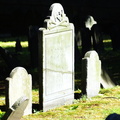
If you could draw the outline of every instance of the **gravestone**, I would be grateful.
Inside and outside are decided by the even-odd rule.
[[[20,98],[11,106],[13,107],[9,108],[3,117],[2,120],[20,120],[24,113],[24,111],[28,104],[29,100],[29,99],[24,96]]]
[[[110,88],[115,87],[115,84],[114,83],[108,74],[106,70],[102,67],[101,72],[101,76],[100,83],[102,84],[103,88]]]
[[[66,104],[70,104],[73,102],[74,98],[74,25],[71,23],[69,23],[68,17],[65,15],[64,10],[61,4],[57,3],[55,3],[51,5],[50,10],[50,15],[44,22],[44,26],[43,28],[39,28],[39,44],[38,42],[39,48],[39,71],[40,91],[40,100],[40,108],[44,111],[54,108],[58,106]]]
[[[6,104],[7,108],[9,108],[14,104],[16,100],[23,96],[26,96],[29,100],[28,104],[24,112],[24,115],[27,115],[32,113],[32,79],[30,74],[28,74],[26,70],[22,67],[17,67],[13,69],[10,74],[10,75],[11,76],[6,78],[7,82],[6,92],[7,90],[6,97]]]
[[[30,53],[31,63],[32,67],[34,68],[38,67],[38,32],[39,26],[31,26],[33,25],[29,26],[29,39],[28,40]]]
[[[91,50],[92,45],[91,44],[91,31],[87,28],[83,28],[82,27],[81,32],[82,46],[82,58],[84,56],[87,51]]]
[[[92,27],[94,24],[97,24],[97,20],[96,22],[94,18],[93,17],[93,16],[88,15],[85,21],[85,27],[89,29],[90,31]]]
[[[83,93],[87,93],[87,96],[88,98],[98,95],[100,89],[100,85],[101,71],[101,60],[100,62],[99,57],[96,51],[92,50],[94,51],[89,51],[87,52],[82,60],[82,89]]]
[[[99,53],[100,51],[100,54],[103,50],[104,51],[103,37],[103,34],[101,28],[98,24],[94,24],[91,29],[91,33],[93,42],[93,46],[94,50],[98,52]]]

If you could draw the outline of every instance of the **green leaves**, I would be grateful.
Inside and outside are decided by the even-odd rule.
[[[5,112],[3,112],[0,110],[0,120],[1,120],[2,117],[4,116]]]

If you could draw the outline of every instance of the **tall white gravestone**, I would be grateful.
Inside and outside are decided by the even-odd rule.
[[[40,91],[40,108],[44,111],[54,108],[58,106],[66,104],[70,104],[73,102],[74,96],[74,26],[71,22],[70,24],[69,21],[67,17],[64,12],[62,5],[58,3],[55,3],[51,5],[50,10],[50,15],[44,22],[44,28],[40,28],[39,31],[39,71]]]
[[[87,96],[88,98],[98,95],[100,88],[101,72],[101,60],[100,62],[99,57],[96,51],[92,50],[94,51],[89,51],[87,52],[82,60],[82,85],[83,89],[82,89],[84,93],[87,93]]]
[[[22,67],[17,67],[13,69],[10,74],[10,77],[7,77],[6,79],[8,82],[7,86],[6,90],[7,88],[6,104],[8,108],[12,108],[11,107],[16,101],[18,99],[23,96],[26,96],[29,100],[28,104],[24,112],[24,115],[32,114],[32,78],[30,74],[28,74],[26,70]]]

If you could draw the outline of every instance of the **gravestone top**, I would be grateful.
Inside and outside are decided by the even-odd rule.
[[[88,51],[85,55],[83,59],[87,57],[94,59],[99,59],[98,53],[96,51],[92,50],[90,51]]]
[[[25,68],[21,67],[16,67],[11,71],[10,76],[11,77],[7,77],[6,80],[10,80],[10,78],[15,78],[17,76],[22,77],[22,75],[25,75],[25,78],[27,74],[28,74]]]
[[[97,23],[94,19],[93,16],[89,16],[91,15],[87,16],[87,21],[86,19],[85,24],[86,28],[89,28],[90,31],[91,29],[94,24],[98,24]]]
[[[50,17],[49,15],[47,20],[46,18],[44,22],[46,23],[46,28],[51,29],[57,26],[66,26],[70,23],[69,22],[68,18],[64,12],[64,10],[61,4],[57,3],[55,3],[51,5],[49,12],[50,12]]]
[[[11,108],[9,108],[3,117],[2,120],[20,120],[24,113],[24,111],[28,104],[29,100],[26,96],[23,96],[21,97],[13,104]]]

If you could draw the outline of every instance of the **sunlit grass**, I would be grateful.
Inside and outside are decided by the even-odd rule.
[[[30,61],[30,59],[28,47],[28,40],[26,36],[21,37],[19,38],[21,46],[22,46],[22,50],[18,56],[16,56],[18,55],[14,56],[16,53],[15,49],[16,45],[16,39],[19,39],[14,37],[8,38],[1,38],[0,41],[0,47],[1,47],[7,51],[7,52],[11,54],[16,58],[14,59],[18,59],[17,60],[19,64],[19,65],[24,66],[29,65]],[[2,60],[1,62],[3,62]]]
[[[108,40],[103,40],[103,43],[105,43],[108,42],[106,43],[111,42],[111,39],[106,39]]]
[[[33,103],[39,103],[39,94],[38,89],[33,89],[32,92],[32,99]]]
[[[112,88],[106,89],[101,89],[99,93],[101,94],[90,99],[84,98],[84,95],[82,98],[75,100],[73,104],[69,105],[64,105],[48,111],[46,112],[36,111],[36,112],[32,114],[27,116],[23,116],[21,120],[56,120],[91,120],[105,120],[106,117],[110,114],[115,113],[120,114],[120,106],[119,108],[120,102],[120,86],[117,86]],[[38,89],[33,89],[32,91],[33,97],[32,102],[34,103],[38,103],[38,97],[39,97],[38,93]],[[0,97],[0,105],[4,105],[4,97]],[[2,115],[2,112],[1,113]]]
[[[5,97],[4,96],[0,96],[0,105],[5,105]]]
[[[22,48],[27,48],[28,46],[28,40],[27,36],[22,36],[20,37],[16,37],[4,38],[0,38],[0,46],[3,48],[7,49],[11,51],[14,51],[15,46],[17,38],[18,39],[20,40],[20,45],[21,43]]]
[[[120,114],[120,109],[119,104],[120,106],[120,98],[119,100],[120,92],[120,86],[115,86],[117,87],[106,89],[101,89],[100,91],[100,95],[97,96],[90,99],[84,98],[86,99],[81,98],[77,100],[74,101],[74,104],[70,105],[66,105],[50,110],[46,112],[41,112],[37,111],[37,112],[33,114],[28,116],[24,116],[23,119],[24,120],[35,120],[33,119],[40,120],[74,120],[105,120],[105,119],[109,114],[116,113]],[[32,91],[35,92],[36,90]]]
[[[2,117],[4,116],[5,112],[4,112],[0,110],[0,119],[1,120]]]
[[[0,41],[0,46],[4,48],[15,47],[16,42],[15,41],[11,41],[5,42]],[[21,41],[21,44],[23,48],[26,47],[28,47],[28,41]]]

